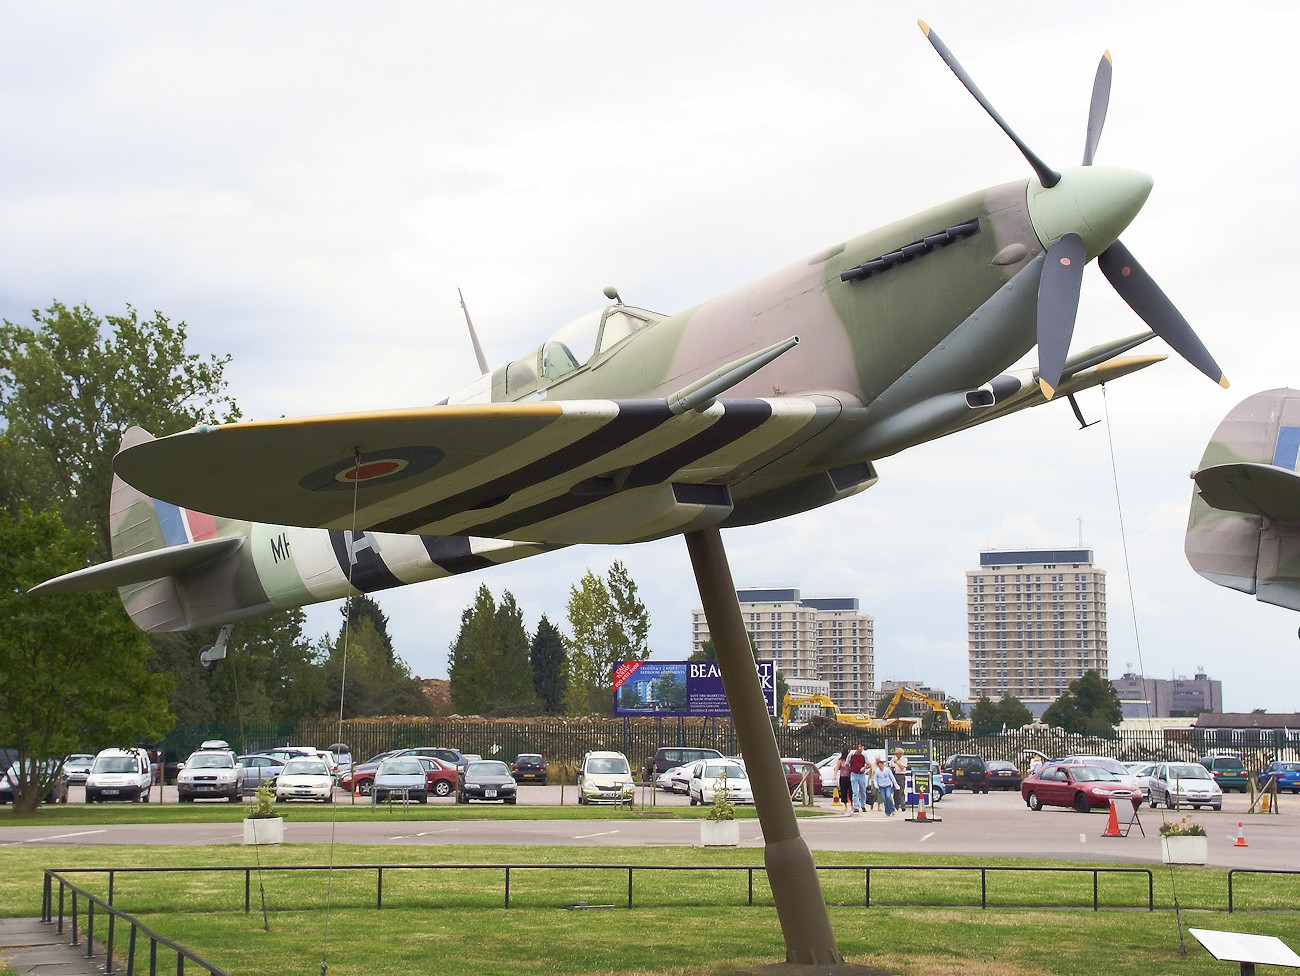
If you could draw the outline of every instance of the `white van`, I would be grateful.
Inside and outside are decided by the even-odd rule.
[[[138,748],[125,749],[111,748],[100,751],[96,756],[85,783],[85,803],[113,800],[148,801],[152,780],[152,773],[150,761],[145,751]]]

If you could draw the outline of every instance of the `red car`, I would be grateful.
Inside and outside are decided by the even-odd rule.
[[[417,757],[426,772],[426,780],[429,794],[438,797],[446,797],[455,792],[457,785],[458,769],[456,765],[432,757],[422,756]]]
[[[446,797],[455,792],[457,785],[457,766],[432,757],[420,755],[409,756],[418,760],[425,769],[428,792],[431,796]],[[350,776],[348,784],[343,784],[345,789],[367,796],[371,794],[378,763],[367,763],[355,770]]]
[[[806,760],[800,759],[781,759],[788,787],[792,795],[804,782],[805,776],[814,795],[820,791],[820,775],[816,765]]]
[[[1030,810],[1039,810],[1045,806],[1073,807],[1077,812],[1088,813],[1093,807],[1108,809],[1112,800],[1129,800],[1136,809],[1143,801],[1142,790],[1117,781],[1103,768],[1088,765],[1050,764],[1043,767],[1037,775],[1026,778],[1021,785],[1022,796]]]

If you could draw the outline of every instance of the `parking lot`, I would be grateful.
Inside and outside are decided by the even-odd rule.
[[[802,835],[813,850],[905,853],[964,854],[979,858],[1021,857],[1145,864],[1160,864],[1159,826],[1163,818],[1185,816],[1204,825],[1209,833],[1210,866],[1300,870],[1300,798],[1282,797],[1279,814],[1248,813],[1249,797],[1229,793],[1223,812],[1140,809],[1140,823],[1125,837],[1102,837],[1109,819],[1101,811],[1083,815],[1067,809],[1028,810],[1017,792],[994,792],[985,796],[961,792],[946,797],[925,821],[873,813],[843,817],[827,798],[816,798],[815,809],[827,815],[800,818]],[[699,820],[644,815],[651,812],[686,808],[687,798],[638,787],[634,809],[607,808],[607,816],[591,819],[590,808],[578,808],[573,786],[525,785],[519,791],[519,805],[508,819],[495,815],[496,804],[455,805],[451,799],[434,799],[416,811],[429,811],[430,820],[380,807],[363,820],[295,822],[290,804],[285,840],[290,843],[363,843],[424,845],[495,844],[605,847],[699,845]],[[0,826],[0,845],[239,844],[243,825],[230,819],[231,803],[207,801],[186,806],[192,810],[212,806],[212,823],[120,824],[53,829],[49,826]],[[561,800],[575,811],[575,819],[527,819],[527,807],[559,807]],[[763,839],[758,819],[740,818],[741,847],[762,848]],[[369,807],[369,799],[337,791],[336,804]],[[81,788],[73,786],[70,802],[81,803]],[[164,803],[175,803],[174,786],[165,791]],[[1247,846],[1236,846],[1239,821]]]

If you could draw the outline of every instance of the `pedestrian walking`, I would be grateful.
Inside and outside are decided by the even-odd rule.
[[[908,760],[902,747],[897,747],[888,765],[895,777],[896,785],[893,798],[895,807],[900,808],[904,806],[904,789],[908,767]]]
[[[893,801],[894,793],[898,786],[897,781],[891,769],[887,766],[883,757],[876,759],[875,771],[872,776],[872,782],[880,793],[885,809],[886,816],[892,816],[895,806]]]
[[[849,760],[849,749],[845,746],[836,762],[835,767],[835,775],[838,781],[838,795],[844,811],[844,815],[851,815],[853,811],[853,804],[851,796],[851,774]]]
[[[859,745],[849,759],[849,764],[852,793],[853,813],[864,813],[867,806],[867,783],[868,779],[867,760],[863,752],[863,746]]]

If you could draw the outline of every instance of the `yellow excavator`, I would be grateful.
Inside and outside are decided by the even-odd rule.
[[[829,697],[822,695],[787,692],[783,699],[781,713],[781,727],[788,727],[791,712],[794,707],[804,704],[815,704],[821,706],[825,716],[836,722],[862,728],[882,730],[903,734],[912,734],[920,724],[920,720],[913,718],[878,718],[865,714],[843,712]]]
[[[926,705],[930,708],[930,714],[922,724],[934,731],[971,732],[972,724],[969,719],[953,717],[944,703],[914,690],[901,686],[895,693],[883,714],[885,720],[890,720],[895,710],[902,701],[906,700]]]

